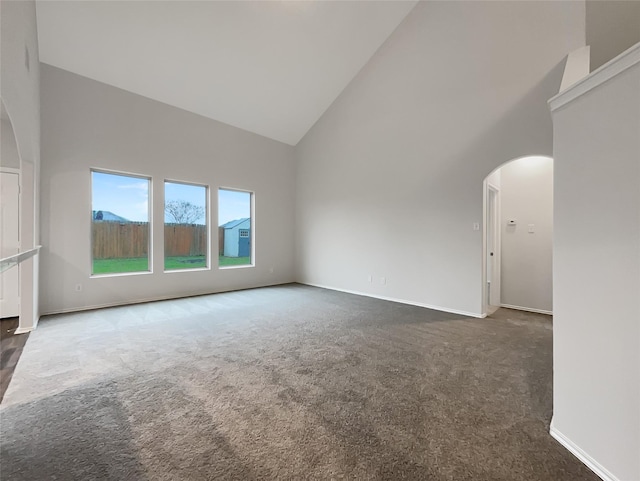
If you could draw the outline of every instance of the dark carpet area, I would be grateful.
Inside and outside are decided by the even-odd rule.
[[[297,479],[446,480],[599,480],[548,434],[552,410],[552,333],[550,317],[500,310],[492,318],[476,319],[296,284],[48,317],[30,337],[1,407],[0,479],[5,480],[208,480]]]
[[[0,403],[4,396],[18,361],[29,335],[28,333],[16,335],[15,332],[19,325],[19,320],[17,316],[12,318],[5,318],[0,320]]]

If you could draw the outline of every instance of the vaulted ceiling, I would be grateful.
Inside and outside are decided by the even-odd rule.
[[[45,63],[292,145],[296,144],[319,118],[415,5],[415,1],[75,1],[38,0],[37,9],[40,60]]]

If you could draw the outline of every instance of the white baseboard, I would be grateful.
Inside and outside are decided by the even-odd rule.
[[[176,295],[156,296],[145,298],[130,300],[117,301],[106,303],[52,310],[41,313],[41,316],[45,316],[78,312],[114,307],[139,304],[185,298],[202,296],[230,292],[282,285],[290,284],[294,281],[288,281],[262,285],[215,291],[198,292],[185,295]]]
[[[219,291],[197,293],[179,296],[174,295],[160,296],[131,300],[121,301],[53,310],[41,313],[42,316],[61,314],[128,305],[191,297],[240,290],[289,284],[293,281],[288,281],[271,284]],[[343,289],[319,284],[304,282],[297,282],[297,283],[346,293],[368,297],[410,305],[476,318],[485,318],[486,314],[464,311],[402,299]]]
[[[545,310],[532,308],[518,306],[506,304],[501,304],[500,307],[517,310],[536,313],[549,315],[553,315],[552,311]]]
[[[30,327],[18,327],[14,332],[14,334],[22,334],[31,332],[36,329],[40,318],[39,314],[35,319],[34,325]]]
[[[35,326],[32,327],[27,328],[23,328],[19,327],[14,331],[14,334],[22,334],[32,332],[35,328]]]
[[[550,435],[597,475],[605,481],[621,481],[578,446],[576,445],[553,426],[553,420],[550,429]]]
[[[453,309],[402,299],[391,297],[383,296],[357,291],[333,287],[325,285],[298,281],[299,284],[347,293],[361,296],[368,297],[410,305],[461,315],[469,317],[480,318],[486,317],[486,314],[476,313]]]

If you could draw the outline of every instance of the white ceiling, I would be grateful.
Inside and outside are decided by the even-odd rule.
[[[37,13],[40,61],[291,145],[296,145],[415,5],[415,1],[74,1],[38,0]]]

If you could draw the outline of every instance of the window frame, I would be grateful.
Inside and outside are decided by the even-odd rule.
[[[163,220],[162,224],[163,230],[163,251],[162,259],[163,273],[167,274],[184,272],[203,271],[211,270],[212,263],[211,258],[212,249],[211,236],[211,220],[210,216],[211,208],[211,200],[210,196],[211,188],[209,184],[202,184],[194,182],[177,180],[165,178],[163,182],[163,195],[162,199],[163,215]],[[196,267],[180,269],[171,269],[167,270],[165,262],[166,260],[164,238],[164,229],[166,224],[165,219],[166,195],[166,182],[170,183],[186,185],[205,188],[205,226],[207,238],[206,255],[206,266],[202,267]]]
[[[93,167],[89,167],[89,174],[90,193],[89,212],[89,218],[91,219],[89,227],[89,234],[90,242],[88,251],[89,261],[89,270],[90,274],[89,278],[99,278],[148,275],[153,274],[153,259],[154,259],[153,246],[153,177],[150,175]],[[147,257],[148,269],[143,271],[118,272],[108,273],[94,273],[94,261],[93,254],[94,240],[92,222],[93,224],[93,197],[94,189],[93,172],[101,174],[114,175],[125,177],[129,177],[147,180],[148,184],[147,197],[148,235]]]
[[[250,213],[249,211],[250,221],[249,232],[250,252],[250,263],[239,265],[220,266],[219,256],[220,246],[217,245],[217,264],[218,270],[226,270],[252,268],[256,268],[255,249],[255,191],[239,188],[220,186],[218,186],[217,207],[216,223],[219,229],[220,207],[220,190],[250,194],[249,205]],[[218,236],[216,236],[216,245],[218,242]]]

